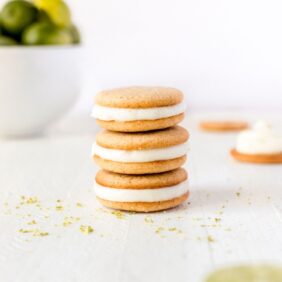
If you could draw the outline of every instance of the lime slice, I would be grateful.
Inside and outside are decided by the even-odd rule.
[[[28,45],[61,45],[72,44],[73,40],[71,35],[68,29],[62,28],[60,28],[51,24],[47,22],[40,22],[32,25],[25,30],[23,34],[22,39],[23,44]]]
[[[249,266],[241,266],[226,268],[217,271],[211,274],[206,280],[206,282],[282,282],[282,267],[267,265],[251,265]]]
[[[70,26],[71,22],[71,13],[69,8],[66,3],[62,0],[34,0],[35,5],[40,9],[41,9],[46,12],[49,17],[53,23],[59,27],[66,27]]]
[[[18,44],[17,41],[16,41],[13,39],[9,37],[2,35],[0,35],[0,46],[7,46],[16,45]]]
[[[5,31],[9,34],[14,35],[18,35],[28,26],[37,20],[38,12],[37,8],[31,3],[23,0],[15,0],[7,3],[3,8],[1,14],[1,25]]]

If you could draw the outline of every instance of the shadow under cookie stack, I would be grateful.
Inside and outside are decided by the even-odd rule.
[[[115,209],[139,212],[150,212],[163,210],[178,206],[189,197],[187,172],[181,166],[185,163],[189,136],[187,130],[177,124],[183,120],[186,106],[184,101],[182,92],[174,88],[156,87],[129,87],[103,91],[97,94],[92,115],[104,130],[97,134],[96,141],[93,145],[92,154],[95,161],[102,169],[97,173],[94,186],[97,198],[104,206]]]

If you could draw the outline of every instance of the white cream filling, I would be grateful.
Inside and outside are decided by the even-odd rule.
[[[92,149],[92,156],[96,155],[103,159],[119,162],[132,163],[139,163],[166,160],[177,158],[186,155],[189,148],[188,143],[189,142],[185,142],[185,143],[173,146],[161,148],[154,149],[138,150],[122,150],[105,148],[100,146],[96,143],[93,144]]]
[[[113,188],[102,186],[95,182],[94,187],[95,192],[98,197],[105,200],[120,202],[154,202],[170,200],[181,196],[188,192],[189,188],[188,181],[185,181],[177,185],[162,188],[148,189],[121,189]]]
[[[95,104],[92,111],[91,116],[100,120],[107,121],[125,121],[148,120],[154,120],[174,116],[185,112],[186,108],[186,104],[184,100],[183,102],[172,106],[163,107],[149,108],[136,109],[122,108],[115,108],[102,106]]]
[[[236,150],[240,153],[247,154],[273,154],[282,153],[282,134],[278,133],[279,132],[274,131],[270,125],[264,121],[258,121],[252,129],[246,130],[240,133],[237,140]]]

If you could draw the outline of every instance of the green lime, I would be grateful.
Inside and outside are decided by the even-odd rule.
[[[46,12],[51,20],[54,24],[60,27],[66,27],[70,26],[71,22],[71,13],[69,8],[66,3],[62,0],[34,0],[36,6],[40,9]]]
[[[263,282],[282,282],[282,267],[267,265],[251,265],[249,266],[241,266],[226,268],[217,271],[211,274],[206,280],[206,282]]]
[[[72,37],[70,33],[67,29],[60,28],[46,22],[39,22],[41,23],[36,23],[27,28],[24,32],[22,38],[22,42],[26,45],[59,45],[72,44]]]
[[[78,29],[75,25],[71,25],[69,29],[69,31],[73,39],[73,43],[75,44],[79,44],[81,42],[81,38],[80,33]]]
[[[1,19],[1,12],[0,15],[0,34],[2,34]]]
[[[16,45],[18,44],[17,41],[16,41],[13,39],[9,37],[2,35],[0,35],[0,46],[7,46]]]
[[[38,21],[39,22],[45,22],[52,23],[51,20],[46,12],[42,10],[39,10]]]
[[[13,0],[15,1],[8,2],[3,8],[1,14],[1,25],[4,30],[9,34],[14,35],[18,35],[28,26],[37,20],[38,12],[37,8],[31,3],[23,0]]]

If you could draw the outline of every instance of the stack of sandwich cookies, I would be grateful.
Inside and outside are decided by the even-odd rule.
[[[140,132],[167,128],[177,124],[183,120],[186,107],[182,92],[174,88],[156,87],[132,87],[128,88],[121,88],[107,91],[103,91],[98,94],[96,98],[96,104],[93,109],[92,115],[101,127],[109,130],[125,132]]]
[[[98,134],[92,149],[92,155],[97,164],[102,168],[97,174],[95,184],[95,190],[98,200],[107,207],[116,209],[140,212],[149,212],[162,210],[174,207],[185,201],[188,197],[187,172],[181,166],[185,163],[188,144],[189,134],[184,128],[176,125],[184,118],[185,106],[182,93],[174,88],[148,87],[131,87],[104,91],[98,94],[92,115],[97,119],[97,123],[105,129]]]

